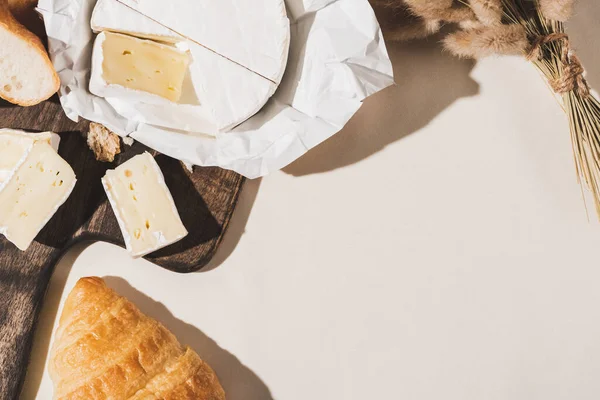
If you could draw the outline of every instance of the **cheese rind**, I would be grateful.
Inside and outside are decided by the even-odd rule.
[[[106,99],[119,113],[127,118],[145,123],[174,129],[212,134],[227,131],[242,123],[260,111],[277,89],[277,85],[269,80],[196,43],[187,41],[185,45],[189,48],[193,61],[189,68],[190,77],[184,81],[183,96],[180,100],[180,104],[148,104],[142,99],[134,103],[115,98]],[[181,42],[185,39],[149,18],[115,0],[100,0],[93,12],[92,27],[96,30],[126,33],[141,37],[151,37],[170,42]],[[143,119],[138,118],[139,114],[146,115]]]
[[[190,40],[199,44],[278,84],[280,83],[286,66],[290,43],[290,25],[284,0],[193,0],[170,0],[166,2],[162,0],[117,0],[124,4]]]
[[[175,204],[159,166],[149,152],[135,157],[113,170],[107,171],[106,176],[101,180],[117,219],[123,235],[127,249],[133,257],[141,257],[174,243],[186,236],[187,232],[178,214]]]
[[[57,151],[60,140],[59,136],[51,132],[31,133],[19,130],[7,129],[0,129],[0,191],[6,183],[24,161],[31,150],[35,142],[41,141],[49,143]]]
[[[105,31],[118,32],[142,38],[160,41],[170,43],[174,43],[186,40],[169,29],[148,18],[142,16],[134,10],[116,0],[98,0],[92,14],[91,25],[93,31],[98,32]]]
[[[194,84],[199,101],[206,107],[219,131],[228,131],[245,121],[260,111],[269,99],[275,92],[277,88],[276,84],[200,46],[190,42],[190,48],[194,61],[190,70],[191,79]]]
[[[41,141],[34,143],[26,158],[0,192],[0,233],[13,243],[21,250],[26,250],[41,230],[52,217],[63,203],[67,200],[75,185],[76,179],[73,169],[56,152],[48,142]]]
[[[170,102],[177,103],[182,95],[183,82],[187,73],[189,62],[189,54],[174,47],[149,40],[145,40],[121,34],[104,32],[99,34],[95,42],[92,57],[92,69],[90,83],[90,92],[101,97],[114,97],[138,99],[142,98],[144,102],[163,104]]]

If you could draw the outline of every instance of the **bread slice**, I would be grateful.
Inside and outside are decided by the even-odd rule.
[[[56,72],[40,39],[17,21],[10,12],[7,0],[0,0],[0,54],[0,97],[12,103],[24,106],[29,106],[37,104],[49,98],[59,89],[60,81]]]

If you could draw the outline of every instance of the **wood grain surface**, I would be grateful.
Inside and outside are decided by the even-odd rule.
[[[61,134],[60,154],[73,168],[79,181],[69,199],[40,233],[27,252],[22,252],[0,236],[0,400],[17,399],[25,376],[36,322],[50,278],[56,264],[64,253],[74,244],[81,241],[105,241],[124,247],[121,233],[100,181],[105,171],[148,149],[139,143],[123,147],[124,152],[111,164],[97,162],[86,144],[82,132],[87,132],[88,122],[73,123],[65,116],[56,98],[34,107],[22,108],[0,102],[0,127],[42,131],[50,130]],[[210,261],[221,241],[237,202],[245,178],[233,172],[215,168],[195,168],[193,174],[183,168],[179,161],[152,152],[161,168],[189,234],[184,240],[145,257],[150,261],[169,270],[181,273],[197,271]]]

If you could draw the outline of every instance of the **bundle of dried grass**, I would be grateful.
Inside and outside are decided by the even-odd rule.
[[[443,42],[446,49],[458,57],[480,58],[492,55],[524,55],[545,76],[551,88],[561,99],[569,120],[574,156],[579,179],[592,193],[597,213],[600,218],[600,102],[590,93],[590,89],[584,77],[584,70],[580,61],[572,51],[569,39],[564,30],[564,22],[568,20],[573,10],[574,0],[372,0],[386,3],[388,8],[402,8],[421,20],[425,25],[429,21],[456,23],[458,29],[447,35]]]
[[[509,55],[520,55],[529,43],[525,29],[521,26],[514,24],[513,25],[485,26],[469,29],[464,29],[449,35],[444,40],[444,47],[459,57],[476,58],[480,58],[496,54]]]
[[[476,17],[482,24],[487,25],[497,25],[501,24],[502,20],[503,13],[502,8],[502,0],[470,0],[469,4],[473,11]]]
[[[573,8],[573,0],[536,0],[534,9],[526,8],[519,0],[504,0],[505,4],[507,20],[524,27],[530,39],[530,45],[525,56],[545,75],[552,90],[560,96],[569,119],[574,157],[579,178],[592,193],[597,214],[600,218],[600,103],[590,92],[590,88],[584,77],[584,69],[578,57],[572,52],[569,37],[565,33],[563,22],[569,18]]]
[[[600,103],[590,92],[590,88],[584,77],[584,69],[580,61],[572,51],[569,38],[564,29],[564,22],[568,20],[572,12],[574,0],[500,0],[502,15],[500,25],[481,19],[479,20],[485,27],[468,30],[459,31],[448,36],[444,42],[447,49],[458,56],[478,58],[494,54],[522,54],[542,72],[554,92],[562,99],[563,107],[569,119],[574,157],[579,180],[589,189],[593,197],[597,214],[600,218]],[[471,6],[489,3],[489,0],[470,0]]]

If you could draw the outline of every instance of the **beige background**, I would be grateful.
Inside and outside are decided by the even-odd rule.
[[[231,400],[377,399],[456,400],[507,399],[599,399],[600,386],[600,226],[587,220],[574,172],[566,119],[534,69],[517,58],[488,59],[477,64],[442,55],[435,39],[428,42],[389,46],[399,84],[372,98],[343,132],[281,172],[247,185],[231,229],[210,271],[186,276],[172,274],[142,260],[132,261],[123,250],[103,243],[72,250],[56,269],[42,316],[23,399],[51,399],[51,385],[43,371],[50,337],[63,298],[80,276],[106,276],[109,284],[173,330],[182,341],[194,347],[217,371]],[[571,32],[593,84],[600,88],[599,3],[590,0],[581,2]]]

